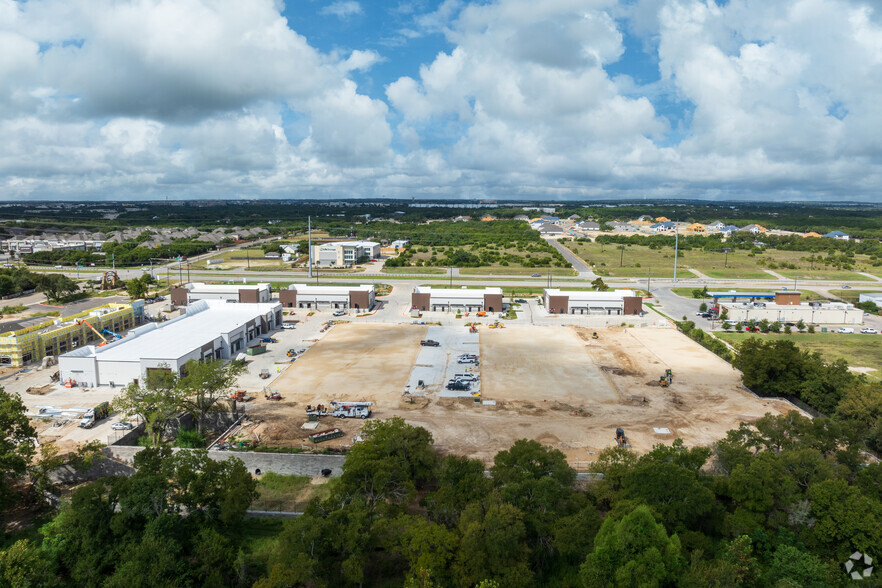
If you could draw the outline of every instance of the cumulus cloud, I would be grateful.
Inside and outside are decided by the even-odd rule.
[[[352,0],[338,0],[324,7],[320,10],[320,14],[337,16],[339,18],[344,19],[357,14],[362,14],[363,10],[359,2]]]
[[[378,97],[358,88],[379,70],[395,72],[395,49],[384,55],[341,36],[330,53],[319,51],[306,34],[291,29],[277,0],[30,0],[0,2],[0,198],[266,196],[378,196],[613,197],[617,196],[877,198],[882,172],[882,111],[876,106],[882,91],[882,15],[869,0],[545,0],[518,0],[414,2],[393,7],[402,42],[418,45],[434,34],[444,36],[444,50],[406,63]],[[608,73],[630,55],[626,51],[644,51],[644,62],[657,65],[658,82],[642,86],[638,77]],[[314,10],[344,19],[364,12],[359,2],[338,1]]]

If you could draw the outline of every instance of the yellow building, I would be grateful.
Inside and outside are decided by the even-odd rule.
[[[480,218],[481,221],[486,222],[498,220],[493,216],[489,214],[486,214]]]
[[[693,223],[688,226],[685,229],[686,232],[702,233],[706,231],[706,227],[700,223]]]
[[[808,232],[803,235],[803,238],[821,238],[822,236],[821,234],[811,231],[813,232]]]
[[[668,217],[661,216],[654,219],[657,222],[670,222],[670,219],[666,218]]]
[[[118,333],[131,328],[140,322],[143,316],[143,302],[133,304],[110,303],[62,318],[48,317],[44,320],[27,325],[15,324],[21,328],[0,334],[0,365],[18,367],[37,361],[41,361],[43,357],[63,354],[83,345],[99,341],[101,338],[87,323],[99,331],[105,329]],[[113,335],[105,335],[108,339],[112,339]]]

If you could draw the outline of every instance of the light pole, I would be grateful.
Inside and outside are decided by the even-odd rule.
[[[678,250],[678,226],[679,225],[675,224],[675,250],[674,265],[674,269],[673,282],[676,283],[677,281],[677,272]]]

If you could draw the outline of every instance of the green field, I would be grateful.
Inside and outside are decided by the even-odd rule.
[[[880,287],[875,290],[842,289],[830,290],[830,294],[842,300],[842,301],[854,304],[858,302],[860,294],[867,293],[875,293],[882,292],[882,284]]]
[[[459,269],[459,273],[465,275],[505,275],[530,276],[535,273],[539,274],[543,277],[547,277],[549,273],[554,276],[575,276],[579,274],[571,268],[549,267],[536,268],[509,266],[492,265],[472,268],[463,268]]]
[[[743,288],[737,287],[733,288],[728,286],[724,288],[708,288],[709,292],[720,291],[726,291],[733,289],[740,293],[756,292],[759,293],[766,293],[778,291],[778,288]],[[800,290],[802,300],[807,301],[828,300],[816,292],[808,290]],[[671,288],[671,291],[679,296],[687,298],[692,298],[692,291],[697,288],[688,287]]]
[[[513,297],[542,295],[545,288],[542,286],[501,286],[504,295]],[[486,287],[486,285],[463,285],[454,280],[453,288],[481,289]],[[561,289],[576,291],[594,291],[593,287],[580,287],[563,285]],[[446,287],[451,287],[444,284],[433,283],[435,284],[421,284],[420,287],[431,287],[435,288]],[[645,290],[630,288],[629,289],[634,291],[636,295],[647,296],[648,294]],[[553,284],[552,287],[561,287],[561,284]]]
[[[446,274],[446,269],[431,267],[402,267],[386,268],[384,267],[381,271],[382,273],[399,274]]]
[[[419,245],[408,249],[409,258],[404,258],[410,265],[393,268],[384,268],[383,272],[404,273],[419,273],[421,269],[427,273],[444,273],[449,262],[463,274],[470,275],[506,275],[529,276],[536,272],[544,275],[573,276],[578,274],[559,255],[556,250],[543,242],[511,245],[504,246],[492,243],[478,243],[460,246],[438,245]],[[468,259],[470,263],[456,264],[455,259]],[[565,268],[553,265],[558,262],[565,263]],[[479,262],[483,265],[471,265]],[[535,265],[537,261],[543,264]]]
[[[766,269],[790,278],[828,280],[849,280],[868,281],[872,279],[855,272],[864,271],[872,273],[879,270],[869,265],[869,256],[855,255],[855,271],[843,271],[826,268],[817,262],[809,262],[807,252],[776,250],[772,249],[756,254],[743,250],[732,251],[727,256],[721,252],[692,249],[686,251],[680,250],[678,256],[678,273],[693,269],[712,278],[753,279],[774,279]],[[627,245],[611,244],[560,241],[578,256],[594,267],[596,274],[617,277],[647,277],[650,267],[653,275],[664,276],[673,275],[674,259],[673,247],[662,247],[654,249],[644,245]]]
[[[738,343],[752,336],[768,339],[781,338],[790,339],[801,348],[820,353],[827,362],[841,358],[846,360],[850,366],[873,368],[878,371],[868,372],[868,377],[875,379],[882,377],[882,335],[824,333],[804,334],[751,334],[742,332],[734,333],[714,331],[715,335],[730,343]]]

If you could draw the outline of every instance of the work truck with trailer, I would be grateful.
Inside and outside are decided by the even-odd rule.
[[[78,426],[81,428],[91,428],[99,421],[107,417],[110,413],[110,404],[107,402],[103,402],[95,407],[86,411]]]

